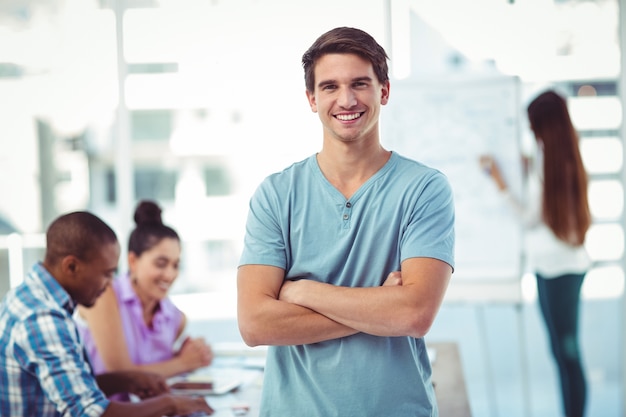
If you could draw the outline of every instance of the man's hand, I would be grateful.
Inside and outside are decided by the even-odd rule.
[[[203,397],[193,397],[185,396],[171,395],[170,397],[174,403],[174,407],[175,411],[171,414],[166,414],[169,416],[186,416],[191,415],[197,413],[203,413],[207,415],[210,415],[214,413],[214,409],[212,409]]]
[[[165,380],[161,375],[152,372],[136,371],[126,371],[128,383],[127,389],[129,393],[136,395],[141,399],[148,398],[159,395],[170,391]]]
[[[382,286],[401,286],[402,284],[402,276],[401,271],[392,271],[387,277]]]
[[[296,345],[314,343],[354,335],[357,331],[334,321],[323,315],[292,302],[285,302],[290,299],[288,292],[290,283],[285,283],[285,271],[280,268],[264,265],[243,265],[238,268],[237,281],[237,306],[238,326],[243,339],[248,346],[269,345]],[[307,280],[292,283],[295,290],[300,285],[314,282]],[[284,291],[281,295],[281,287]]]
[[[152,372],[134,371],[121,371],[109,372],[102,374],[96,376],[98,384],[104,393],[108,396],[119,393],[131,393],[143,399],[153,397],[170,391],[164,378],[160,375]]]
[[[297,304],[296,299],[297,294],[299,288],[306,284],[306,280],[293,281],[291,280],[285,280],[281,287],[278,299],[282,301],[288,302],[293,304]]]
[[[170,394],[165,394],[137,402],[125,402],[111,401],[105,411],[102,417],[124,417],[128,416],[139,417],[170,416],[187,416],[189,417],[197,415],[201,416],[214,414],[214,410],[211,408],[203,397],[182,396]]]

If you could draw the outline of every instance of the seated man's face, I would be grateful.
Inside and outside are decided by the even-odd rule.
[[[120,248],[118,242],[105,244],[97,250],[91,251],[87,259],[82,261],[77,261],[74,275],[72,296],[77,303],[86,307],[90,307],[94,305],[97,299],[111,283],[116,273],[120,252]]]

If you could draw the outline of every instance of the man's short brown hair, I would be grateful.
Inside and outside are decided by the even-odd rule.
[[[315,87],[314,67],[318,59],[324,55],[332,53],[351,54],[355,54],[371,62],[374,71],[380,83],[384,83],[389,80],[387,63],[388,57],[383,47],[379,45],[373,37],[367,33],[359,29],[347,27],[338,27],[327,32],[320,36],[304,54],[302,58],[302,63],[305,74],[305,84],[308,91],[313,92]]]

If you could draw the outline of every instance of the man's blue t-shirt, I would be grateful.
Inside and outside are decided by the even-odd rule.
[[[401,261],[415,257],[436,258],[454,266],[454,209],[451,189],[445,176],[441,172],[392,152],[388,162],[347,200],[342,194],[327,181],[320,169],[315,155],[265,179],[251,199],[243,251],[239,265],[256,264],[276,266],[285,270],[285,279],[310,279],[339,286],[356,287],[380,286],[390,272],[400,270]],[[408,337],[383,337],[359,333],[351,336],[307,345],[269,347],[260,416],[360,416],[437,416],[437,410],[431,379],[431,370],[423,339]]]

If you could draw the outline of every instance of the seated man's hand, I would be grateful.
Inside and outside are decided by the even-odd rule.
[[[102,391],[108,396],[120,393],[128,393],[136,395],[141,398],[150,398],[170,391],[164,378],[158,374],[149,372],[129,370],[123,371],[106,372],[96,376],[97,383]]]
[[[152,372],[136,371],[123,371],[122,373],[126,374],[124,378],[126,379],[126,392],[136,395],[141,399],[153,397],[170,391],[165,380],[161,375]]]
[[[187,416],[204,413],[200,415],[210,415],[214,413],[214,410],[211,408],[203,397],[175,396],[173,395],[169,397],[173,400],[175,410],[174,414],[167,414],[173,416]]]

